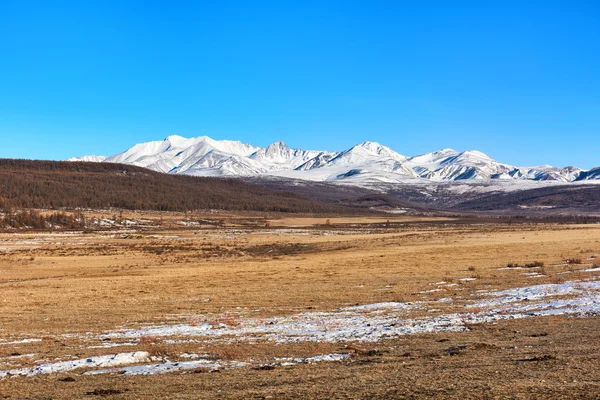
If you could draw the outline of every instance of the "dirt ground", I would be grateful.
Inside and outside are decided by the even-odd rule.
[[[600,279],[596,257],[600,250],[600,225],[483,222],[411,217],[375,218],[333,218],[162,214],[118,216],[129,222],[100,231],[52,233],[1,233],[0,243],[0,398],[22,399],[107,398],[155,399],[241,398],[556,399],[600,399],[600,319],[595,312],[562,312],[566,306],[550,306],[542,313],[524,312],[525,307],[547,298],[568,302],[586,294],[586,310],[596,310],[598,293],[588,286]],[[96,365],[38,373],[36,366],[137,351],[149,355],[140,365],[172,363],[173,371],[164,374],[130,375],[127,362],[97,375],[84,374],[104,367]],[[476,302],[503,290],[533,286],[561,290],[553,295],[529,294],[512,301],[522,309],[498,311]],[[382,318],[397,332],[380,338],[373,336]],[[212,361],[218,366],[177,369],[190,359]],[[307,320],[308,329],[293,333],[277,329]],[[456,325],[425,325],[449,316],[462,318]],[[315,362],[312,357],[334,354],[341,358]],[[361,306],[382,304],[381,309],[366,312]],[[585,289],[572,289],[571,282],[585,282]],[[344,327],[344,336],[330,336]],[[164,332],[176,325],[182,330]],[[248,324],[261,326],[252,331]]]

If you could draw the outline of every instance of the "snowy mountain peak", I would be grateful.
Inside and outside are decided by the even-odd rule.
[[[390,155],[404,157],[395,152],[388,147],[384,146],[379,143],[370,141],[366,141],[353,147],[354,148],[358,148],[363,149],[374,154],[381,155],[389,156]]]
[[[600,168],[586,171],[574,167],[556,168],[545,165],[538,167],[518,167],[498,162],[480,151],[470,150],[459,152],[449,148],[408,158],[377,142],[366,141],[341,152],[334,152],[294,149],[289,147],[281,140],[261,148],[238,141],[216,140],[206,136],[187,138],[177,135],[171,135],[163,140],[137,144],[123,152],[107,158],[94,156],[68,159],[72,161],[82,161],[111,162],[137,165],[165,173],[210,176],[233,176],[266,175],[321,181],[342,181],[355,184],[388,182],[389,183],[419,180],[448,181],[479,180],[525,180],[570,182],[585,180],[600,180]]]
[[[182,143],[191,140],[178,135],[170,135],[163,140],[168,141],[173,144]],[[198,138],[199,139],[202,137]]]
[[[102,162],[106,160],[107,158],[106,156],[88,155],[86,155],[87,156],[69,158],[65,161],[74,162]]]
[[[467,150],[460,154],[464,157],[468,157],[484,159],[491,160],[491,157],[484,153],[476,150]]]
[[[366,141],[356,145],[355,147],[359,147],[364,149],[370,151],[377,153],[382,150],[384,146],[376,142],[368,141]]]
[[[277,141],[264,148],[260,149],[249,157],[253,160],[265,164],[269,170],[277,171],[288,170],[292,170],[297,168],[320,154],[322,152],[317,151],[294,149],[289,148],[283,141]]]
[[[341,153],[331,160],[331,164],[345,164],[368,163],[375,161],[380,161],[384,159],[391,159],[400,162],[405,161],[407,157],[400,155],[389,148],[376,142],[368,142],[370,141],[358,144],[347,150],[341,152]]]
[[[264,148],[258,150],[258,151],[251,155],[251,159],[260,160],[283,161],[288,160],[292,157],[293,151],[282,141],[278,141],[271,144]]]
[[[433,152],[432,154],[441,154],[458,153],[456,150],[449,148],[444,148],[444,149]]]
[[[266,154],[279,154],[283,153],[287,154],[291,152],[292,151],[283,141],[279,140],[271,144],[264,148]]]
[[[171,135],[163,140],[165,148],[176,149],[184,149],[193,145],[201,141],[203,141],[210,138],[204,137],[200,137],[188,139],[178,135]]]

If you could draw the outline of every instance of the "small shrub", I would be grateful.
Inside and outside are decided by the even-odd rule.
[[[151,357],[164,359],[168,357],[170,354],[167,347],[159,338],[152,336],[142,336],[139,340],[139,347],[150,354]]]
[[[242,360],[247,359],[252,350],[251,346],[246,345],[234,344],[228,344],[220,347],[216,350],[214,356],[216,359],[232,361],[233,360]]]
[[[544,262],[539,261],[535,261],[533,262],[527,263],[522,265],[517,263],[509,263],[507,264],[507,268],[541,268],[545,266]]]
[[[568,258],[564,261],[568,264],[583,264],[582,259],[578,258]]]
[[[535,261],[530,263],[525,264],[525,267],[528,268],[541,268],[545,266],[544,262],[539,261]]]

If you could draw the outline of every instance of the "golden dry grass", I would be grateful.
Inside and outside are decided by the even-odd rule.
[[[123,233],[27,234],[10,233],[0,234],[0,338],[42,338],[42,342],[0,347],[0,358],[16,354],[36,353],[37,360],[107,354],[111,349],[87,349],[81,336],[66,337],[62,334],[98,333],[119,327],[162,322],[193,322],[196,317],[234,326],[237,318],[284,315],[386,301],[418,301],[453,295],[451,287],[443,293],[420,293],[432,288],[432,282],[458,282],[459,278],[476,277],[476,281],[460,283],[466,294],[482,288],[500,289],[533,283],[524,274],[498,269],[509,263],[543,262],[547,277],[536,279],[534,283],[555,283],[567,279],[560,273],[581,267],[564,264],[565,258],[587,258],[600,251],[600,225],[516,224],[452,224],[450,219],[393,218],[394,226],[385,226],[386,219],[360,218],[331,219],[331,226],[321,226],[320,219],[303,218],[271,219],[271,229],[262,229],[264,217],[253,217],[254,227],[249,227],[244,216],[227,216],[230,227],[203,229],[178,225],[177,220],[187,216],[151,214],[144,217],[170,221],[154,229]],[[510,331],[538,325],[561,338],[568,354],[584,351],[568,341],[582,339],[594,332],[569,332],[568,325],[582,330],[587,322],[567,322],[557,316],[547,327],[542,321],[502,322],[504,332],[487,328],[469,333],[446,334],[453,341],[490,344],[470,353],[478,356],[439,361],[442,343],[422,335],[349,349],[343,345],[329,343],[228,345],[192,344],[165,345],[159,338],[143,338],[138,346],[120,347],[117,352],[145,350],[158,357],[171,358],[183,353],[207,354],[220,359],[265,361],[274,357],[303,357],[340,351],[355,352],[361,360],[363,349],[386,348],[386,352],[350,367],[337,363],[283,368],[277,374],[247,368],[218,374],[175,374],[151,377],[76,377],[76,384],[56,383],[56,376],[0,380],[0,396],[44,398],[38,391],[55,392],[55,398],[79,398],[95,388],[115,388],[114,398],[195,398],[217,395],[234,398],[258,396],[328,398],[339,392],[340,397],[376,397],[469,398],[459,385],[452,390],[440,392],[415,373],[430,371],[439,380],[453,369],[464,372],[474,394],[488,393],[484,386],[500,385],[506,377],[494,381],[493,363],[498,362],[499,371],[513,371],[500,350],[510,345]],[[527,381],[533,397],[551,383]],[[422,392],[411,392],[411,385],[390,381],[389,376],[411,380]],[[538,352],[549,353],[556,344],[537,341]],[[574,386],[571,396],[584,396],[591,386]],[[480,372],[467,368],[475,358],[485,363]],[[584,368],[590,360],[575,360],[568,368]],[[598,328],[597,317],[586,324]],[[285,388],[278,396],[273,384]],[[550,397],[567,391],[545,392]],[[31,366],[35,359],[18,361]],[[600,377],[597,369],[591,372],[595,380]],[[569,278],[591,276],[574,273]],[[160,390],[161,395],[153,397],[152,390]],[[406,368],[415,368],[404,378]],[[532,341],[512,333],[521,341]],[[126,218],[141,218],[137,213]]]

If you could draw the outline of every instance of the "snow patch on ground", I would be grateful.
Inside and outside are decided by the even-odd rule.
[[[466,307],[475,308],[497,306],[504,304],[543,299],[546,297],[575,295],[579,295],[585,298],[589,294],[592,298],[595,296],[587,291],[591,290],[600,290],[600,281],[592,282],[579,282],[572,281],[561,284],[544,284],[518,288],[488,293],[494,298],[477,301]]]
[[[112,374],[127,375],[150,375],[163,374],[188,370],[201,369],[212,372],[224,369],[238,368],[252,365],[245,362],[235,361],[217,361],[206,359],[197,359],[192,361],[174,362],[168,362],[153,364],[137,365],[124,367],[95,370],[86,372],[84,375]],[[291,366],[299,364],[309,364],[321,362],[330,362],[343,361],[351,356],[348,354],[341,354],[328,354],[305,358],[276,358],[274,363],[254,365],[257,368],[271,367],[280,366]]]
[[[106,332],[100,335],[88,334],[84,336],[87,341],[120,339],[133,343],[143,336],[172,337],[164,343],[194,342],[203,343],[269,342],[274,344],[312,341],[317,342],[342,343],[351,341],[372,342],[405,335],[468,330],[471,324],[492,323],[502,320],[557,315],[570,315],[583,316],[600,315],[600,281],[598,276],[581,281],[570,281],[558,284],[541,284],[496,291],[484,290],[477,291],[472,298],[448,297],[432,301],[423,301],[406,303],[390,302],[350,306],[327,312],[308,312],[268,318],[251,318],[239,317],[231,325],[206,322],[186,324],[144,326],[136,329],[123,329]],[[181,356],[185,361],[162,360],[159,364],[147,352],[139,351],[40,364],[34,367],[17,368],[0,371],[0,378],[68,372],[77,369],[92,369],[87,374],[117,373],[127,375],[143,375],[160,374],[202,368],[208,371],[252,365],[238,361],[229,361],[208,359],[206,355],[186,354]],[[269,366],[343,360],[348,354],[331,354],[306,358],[287,358],[277,359]],[[0,344],[27,343],[41,339],[24,339]],[[195,320],[212,321],[208,316],[195,316]],[[443,304],[444,311],[438,309]]]
[[[84,375],[112,374],[127,375],[152,375],[163,374],[187,370],[191,370],[199,368],[205,368],[209,370],[218,370],[224,368],[224,364],[209,360],[205,360],[198,360],[179,362],[169,362],[153,364],[139,365],[118,368],[114,368],[95,370],[84,373]],[[241,366],[246,365],[243,363],[237,363]]]
[[[150,357],[149,353],[145,352],[131,352],[129,353],[123,353],[101,356],[97,356],[74,360],[51,363],[41,364],[37,366],[29,368],[22,368],[3,371],[0,371],[0,378],[12,376],[34,376],[44,374],[49,374],[66,372],[81,368],[106,367],[112,367],[127,364],[145,362],[149,361]]]
[[[14,345],[31,343],[40,342],[42,341],[42,339],[36,338],[29,338],[31,339],[26,339],[11,341],[6,342],[4,341],[0,341],[0,345]]]
[[[478,293],[480,298],[466,301],[456,313],[410,318],[411,312],[427,309],[428,302],[398,303],[380,303],[342,308],[331,312],[310,312],[264,319],[251,318],[238,320],[235,326],[201,323],[194,325],[185,324],[143,327],[135,329],[107,332],[100,339],[130,339],[145,336],[167,337],[172,336],[202,338],[207,341],[246,342],[264,341],[282,343],[309,341],[326,342],[344,342],[355,341],[372,342],[391,337],[429,332],[460,331],[468,329],[468,324],[488,322],[506,319],[556,314],[600,314],[600,281],[572,282],[529,286],[500,291]],[[436,301],[450,304],[456,303],[455,299],[446,298]],[[568,301],[547,298],[572,296]]]
[[[600,271],[600,267],[596,267],[594,268],[590,268],[578,271],[576,272],[598,272]]]

